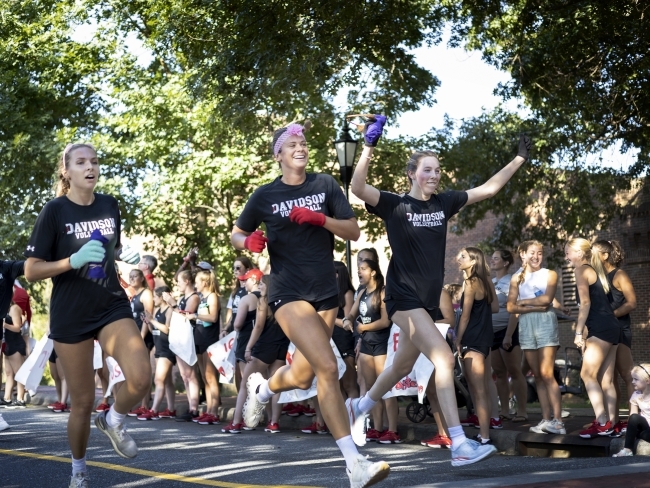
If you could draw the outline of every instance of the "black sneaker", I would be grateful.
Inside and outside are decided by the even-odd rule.
[[[494,445],[493,441],[491,439],[485,440],[483,440],[480,434],[478,434],[472,438],[474,440],[482,445]]]
[[[5,408],[13,403],[12,402],[10,399],[9,401],[5,400],[2,398],[0,398],[0,408]]]
[[[15,400],[5,406],[7,407],[5,408],[9,409],[26,408],[26,405],[24,401],[21,401]]]
[[[185,414],[177,416],[176,419],[177,422],[190,422],[195,418],[199,416],[198,412],[193,411],[189,411],[185,413]]]

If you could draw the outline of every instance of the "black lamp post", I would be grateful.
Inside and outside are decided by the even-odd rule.
[[[339,139],[334,142],[334,146],[336,150],[341,174],[341,179],[344,185],[346,197],[349,202],[349,187],[352,177],[355,158],[358,145],[358,141],[352,138],[349,133],[350,128],[346,119],[343,126]],[[350,241],[346,240],[346,264],[350,270],[351,265],[351,258]]]

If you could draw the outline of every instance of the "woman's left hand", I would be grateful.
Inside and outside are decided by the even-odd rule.
[[[251,351],[247,350],[246,349],[244,357],[247,363],[251,362],[252,358],[251,353]]]

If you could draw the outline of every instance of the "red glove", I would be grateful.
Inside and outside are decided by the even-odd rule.
[[[324,226],[326,221],[326,217],[325,215],[311,210],[305,207],[293,207],[289,215],[290,220],[300,225],[307,223],[308,224],[319,226]]]
[[[266,246],[266,242],[268,242],[268,238],[264,235],[262,230],[257,230],[250,235],[246,237],[244,244],[245,248],[255,253],[261,253]]]

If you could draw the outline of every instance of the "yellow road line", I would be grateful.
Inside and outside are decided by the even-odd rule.
[[[87,461],[86,465],[142,476],[174,481],[209,486],[224,488],[314,488],[310,486],[288,485],[261,485],[233,483],[222,481],[217,481],[191,477],[181,475],[164,473],[101,462],[93,461]],[[71,463],[71,459],[55,456],[26,452],[0,449],[0,454],[37,459],[41,460]]]

